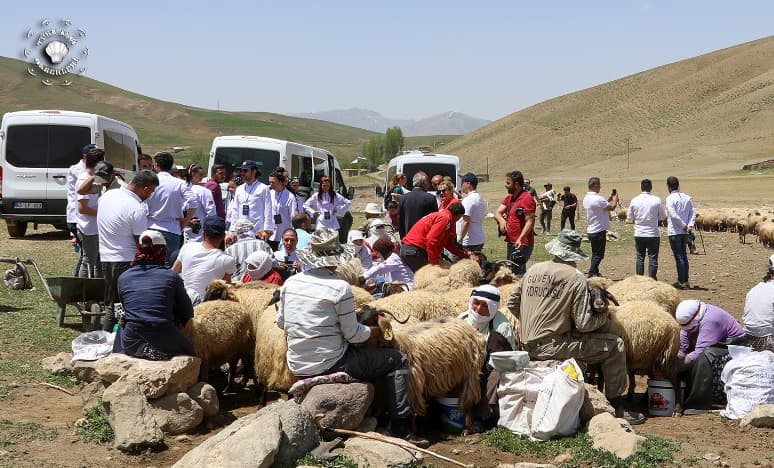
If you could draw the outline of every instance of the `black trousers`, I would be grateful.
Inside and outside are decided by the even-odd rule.
[[[105,290],[104,301],[106,308],[106,313],[103,319],[103,330],[112,332],[117,321],[114,310],[114,304],[120,302],[117,284],[118,278],[124,271],[128,270],[130,266],[130,262],[102,262],[102,271],[105,281]]]
[[[713,403],[713,363],[718,359],[729,354],[725,344],[719,343],[705,349],[700,356],[695,359],[687,373],[687,395],[684,401],[683,408],[689,409],[710,410]]]
[[[571,230],[575,230],[575,221],[576,211],[575,209],[567,210],[563,209],[561,213],[561,229],[565,228],[566,221],[569,221]]]
[[[591,234],[588,234],[588,238],[590,242],[592,252],[588,276],[601,276],[599,269],[599,266],[605,254],[606,242],[606,230]]]
[[[423,266],[428,264],[427,252],[423,249],[410,245],[403,244],[400,248],[400,256],[404,263],[414,272],[418,270]]]

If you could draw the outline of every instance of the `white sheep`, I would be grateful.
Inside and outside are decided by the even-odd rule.
[[[449,273],[449,269],[443,268],[437,265],[429,265],[429,264],[422,267],[414,273],[413,289],[424,289],[436,283],[438,278],[444,277],[448,277]]]
[[[613,283],[605,288],[622,304],[632,301],[639,300],[648,300],[653,301],[661,305],[673,316],[681,299],[676,289],[672,286],[664,282],[657,281],[647,276],[634,275]],[[594,278],[589,280],[590,286],[598,283],[603,284],[608,280]]]
[[[414,289],[400,294],[387,296],[371,302],[368,305],[378,310],[385,310],[391,313],[396,319],[401,320],[411,317],[419,321],[427,320],[439,317],[452,317],[457,315],[467,309],[467,303],[462,310],[447,298],[450,294],[441,295],[437,293],[424,290],[419,290]]]
[[[192,345],[195,355],[201,359],[200,380],[208,381],[208,371],[223,364],[229,363],[229,373],[227,391],[232,387],[237,361],[241,358],[245,369],[245,379],[253,377],[252,365],[255,342],[252,321],[240,303],[231,301],[217,300],[203,302],[195,307],[193,318],[187,322],[182,332]]]

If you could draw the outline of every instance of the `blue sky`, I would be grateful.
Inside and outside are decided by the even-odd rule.
[[[357,107],[374,110],[393,118],[422,118],[452,109],[478,117],[496,119],[539,102],[665,64],[771,35],[774,1],[680,1],[556,1],[534,2],[502,1],[293,1],[277,2],[249,1],[52,1],[20,2],[5,0],[0,21],[0,55],[22,59],[25,32],[45,18],[57,21],[65,17],[86,30],[90,53],[86,76],[145,95],[199,107],[239,110],[297,113]]]

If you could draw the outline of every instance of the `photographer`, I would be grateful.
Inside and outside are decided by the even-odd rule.
[[[523,274],[526,270],[526,264],[530,259],[534,245],[534,229],[536,204],[529,191],[524,189],[524,177],[520,171],[512,171],[505,176],[505,187],[508,193],[495,213],[495,218],[498,224],[500,234],[505,236],[507,244],[507,255],[508,259],[518,258],[519,273]]]
[[[295,229],[289,228],[283,231],[281,239],[282,245],[273,255],[274,259],[274,267],[284,281],[291,276],[303,270],[297,255],[296,250],[298,239]]]
[[[591,245],[592,253],[589,271],[588,272],[588,277],[601,276],[599,266],[605,254],[607,229],[609,228],[610,219],[609,214],[615,209],[619,202],[617,192],[614,188],[611,194],[607,199],[599,194],[601,187],[601,180],[597,177],[591,177],[588,181],[588,191],[583,200],[583,206],[586,213],[587,221],[587,234]]]

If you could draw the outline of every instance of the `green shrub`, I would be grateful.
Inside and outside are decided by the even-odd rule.
[[[76,433],[83,442],[93,442],[99,444],[107,443],[114,439],[114,434],[112,428],[106,418],[102,409],[101,400],[98,405],[88,409],[85,412],[86,417],[76,424]]]

